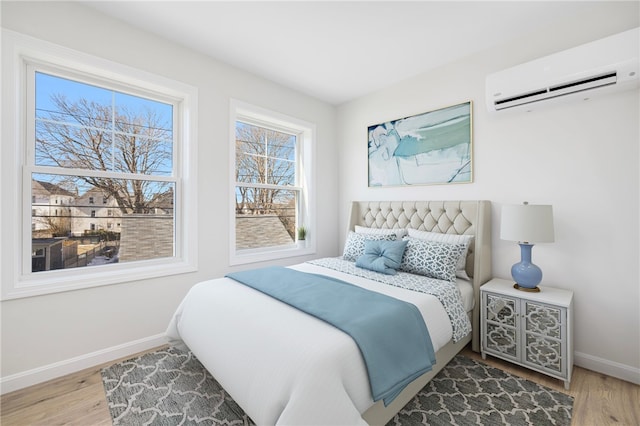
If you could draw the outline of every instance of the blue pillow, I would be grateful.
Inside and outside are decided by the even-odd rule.
[[[363,268],[390,275],[395,275],[401,264],[404,252],[408,242],[404,241],[365,240],[364,245],[364,254],[357,258],[356,262],[356,266]]]

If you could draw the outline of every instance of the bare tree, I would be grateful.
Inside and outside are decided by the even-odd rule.
[[[67,168],[108,171],[123,173],[150,175],[170,171],[172,158],[172,137],[171,128],[164,123],[158,113],[151,109],[133,112],[124,107],[114,108],[84,99],[71,102],[63,95],[57,94],[50,97],[54,107],[54,111],[39,111],[36,130],[36,162],[41,165],[51,165]],[[166,191],[168,185],[148,180],[107,178],[87,176],[76,176],[80,180],[100,189],[106,194],[115,198],[122,213],[148,213],[154,195]]]
[[[249,184],[265,184],[282,186],[295,185],[295,144],[291,135],[253,125],[241,125],[236,127],[236,181]],[[236,213],[249,212],[253,214],[274,213],[276,209],[281,210],[284,204],[291,204],[289,197],[284,196],[282,189],[265,188],[250,186],[237,186],[239,198],[236,202]]]
[[[71,218],[69,212],[64,212],[62,216],[45,216],[42,218],[45,226],[47,227],[52,237],[65,237],[69,235],[71,231]]]

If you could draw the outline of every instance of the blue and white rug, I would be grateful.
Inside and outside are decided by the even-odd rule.
[[[113,424],[130,426],[149,425],[254,425],[252,421],[191,353],[170,347],[115,364],[102,370],[102,376]],[[462,356],[457,355],[432,381],[389,422],[388,426],[434,425],[570,425],[573,402],[572,397]]]

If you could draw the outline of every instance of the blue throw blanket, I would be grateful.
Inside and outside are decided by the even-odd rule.
[[[435,354],[428,330],[418,309],[415,305],[329,277],[307,273],[283,267],[269,267],[227,274],[228,277],[266,294],[332,325],[351,336],[359,347],[367,368],[374,402],[382,399],[386,406],[412,381],[432,368],[435,363]]]

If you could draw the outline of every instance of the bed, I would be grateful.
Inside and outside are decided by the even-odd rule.
[[[454,280],[469,296],[463,304],[469,319],[471,332],[455,337],[461,328],[450,320],[451,314],[436,297],[372,279],[371,272],[350,275],[356,267],[351,262],[340,259],[321,259],[292,266],[293,270],[334,278],[408,302],[416,306],[424,318],[435,350],[435,364],[431,370],[414,380],[386,405],[380,400],[374,402],[363,356],[352,338],[331,325],[227,277],[203,282],[193,287],[179,306],[168,327],[167,334],[172,344],[186,345],[234,399],[257,424],[350,424],[386,424],[433,377],[463,348],[471,342],[473,350],[479,351],[479,289],[491,276],[491,207],[489,201],[357,201],[352,203],[349,219],[347,245],[357,226],[359,233],[384,234],[388,230],[437,233],[447,237],[472,236],[460,272],[467,278]]]

